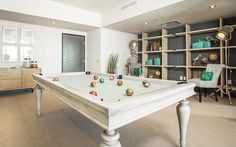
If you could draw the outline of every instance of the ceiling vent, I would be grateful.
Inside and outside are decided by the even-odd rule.
[[[131,2],[127,4],[126,4],[121,7],[121,10],[124,10],[128,8],[137,4],[137,0]]]
[[[161,28],[168,29],[179,27],[183,25],[183,24],[177,21],[170,21],[172,22],[167,22],[167,23],[160,25],[163,27]]]

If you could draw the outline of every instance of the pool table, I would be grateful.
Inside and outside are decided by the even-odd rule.
[[[79,112],[90,120],[105,129],[101,134],[103,140],[100,144],[100,147],[121,147],[119,140],[119,134],[116,129],[128,124],[175,103],[180,102],[177,106],[177,114],[179,123],[180,135],[180,147],[186,147],[186,136],[188,120],[190,115],[190,108],[186,99],[195,94],[194,90],[195,84],[186,82],[180,83],[176,81],[152,79],[137,77],[122,76],[122,79],[117,79],[114,74],[115,80],[110,80],[110,74],[90,73],[81,72],[79,73],[66,73],[50,75],[33,75],[33,80],[36,84],[35,94],[36,96],[37,115],[40,116],[42,90],[44,89],[51,93]],[[126,88],[132,88],[134,93],[131,97],[126,94]],[[144,87],[143,80],[149,81],[150,85],[149,87]],[[123,84],[120,86],[116,85],[118,80],[122,80]],[[90,94],[90,91],[96,91],[98,96]],[[90,83],[95,80],[96,84],[93,88]],[[100,82],[100,78],[104,78],[104,83]],[[94,79],[95,74],[99,79]]]

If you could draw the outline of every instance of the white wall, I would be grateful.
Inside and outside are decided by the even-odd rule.
[[[129,43],[131,40],[137,39],[137,35],[118,31],[111,30],[109,29],[100,28],[87,33],[88,35],[88,70],[89,70],[97,72],[106,73],[107,71],[107,66],[108,60],[110,56],[112,53],[116,53],[120,56],[118,64],[118,73],[123,74],[125,73],[125,67],[127,59],[132,55],[130,55],[129,46],[128,47]],[[99,60],[99,62],[96,61]]]
[[[137,39],[137,35],[113,30],[102,28],[101,31],[102,31],[101,36],[102,36],[101,45],[101,71],[102,73],[106,73],[107,71],[107,65],[109,58],[112,53],[117,53],[119,56],[118,69],[118,73],[120,74],[124,74],[125,72],[125,68],[127,60],[130,56],[129,43],[131,40]]]
[[[56,28],[33,25],[15,22],[0,20],[0,26],[5,26],[23,28],[33,29],[34,31],[34,42],[33,59],[37,61],[40,68],[42,68],[43,73],[60,73],[62,70],[62,41],[62,33],[68,33],[73,34],[82,35],[86,36],[88,34],[86,32],[82,32]],[[2,63],[0,61],[0,67],[12,66],[12,64],[8,64]],[[16,64],[14,65],[18,65],[20,64]]]
[[[101,29],[99,28],[97,29],[95,29],[87,33],[87,52],[88,56],[87,59],[87,70],[90,71],[100,73],[101,71],[100,60],[101,62]]]

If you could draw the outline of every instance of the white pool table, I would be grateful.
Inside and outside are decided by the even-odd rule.
[[[88,75],[83,72],[81,73],[67,73],[44,76],[38,75],[33,75],[33,81],[37,84],[35,89],[37,104],[37,113],[39,117],[40,115],[42,91],[44,89],[53,94],[89,119],[104,129],[101,136],[103,140],[99,147],[121,147],[119,140],[119,134],[116,129],[164,108],[175,103],[179,102],[177,109],[177,114],[179,122],[180,132],[180,146],[185,147],[186,143],[186,134],[188,121],[190,113],[190,109],[187,102],[189,101],[185,100],[195,94],[194,90],[195,84],[191,83],[185,83],[179,84],[175,81],[166,80],[150,79],[136,77],[122,76],[123,86],[117,86],[117,79],[111,80],[109,79],[110,75],[106,74],[92,73]],[[133,96],[126,96],[126,88],[132,88],[134,92]],[[142,84],[142,80],[147,80],[151,85],[147,88]],[[96,81],[96,86],[91,88],[90,84],[92,81]],[[93,90],[97,92],[97,96],[88,93]],[[99,82],[100,77],[104,79],[104,83]],[[94,75],[98,76],[98,80],[94,80]]]

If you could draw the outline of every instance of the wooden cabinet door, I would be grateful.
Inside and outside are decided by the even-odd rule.
[[[22,88],[33,88],[34,86],[32,79],[32,75],[35,74],[39,74],[41,73],[41,69],[39,68],[33,68],[31,69],[23,69],[22,72]]]
[[[21,69],[7,69],[5,70],[1,70],[0,73],[0,91],[3,90],[7,90],[20,89],[22,85],[21,84]]]

